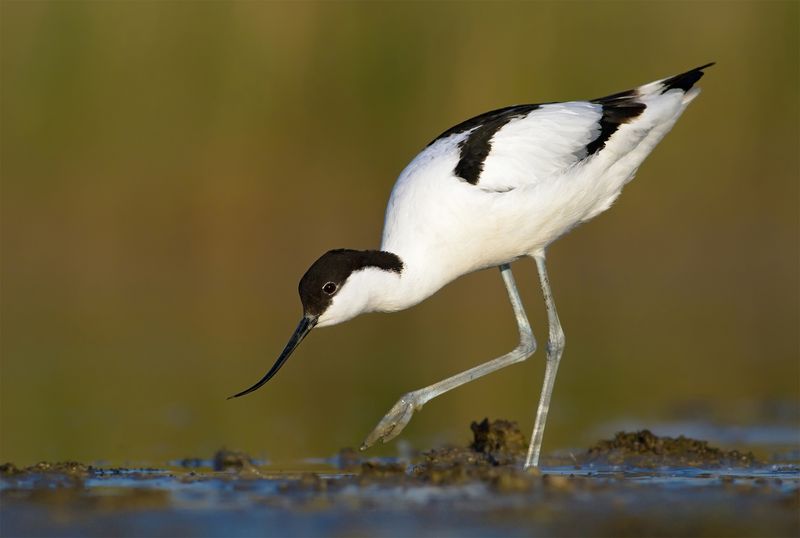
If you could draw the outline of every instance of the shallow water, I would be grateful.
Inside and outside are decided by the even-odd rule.
[[[346,451],[334,458],[298,462],[296,471],[278,469],[235,453],[218,453],[215,459],[189,459],[150,469],[87,468],[78,466],[32,469],[22,473],[7,468],[0,481],[0,535],[5,536],[189,536],[196,537],[241,536],[627,536],[797,536],[800,532],[800,466],[785,451],[773,461],[740,466],[711,465],[638,467],[625,462],[616,465],[586,460],[570,463],[557,455],[544,462],[542,473],[524,473],[518,463],[495,466],[451,460],[449,455],[475,455],[470,449],[453,449],[426,456],[430,464],[393,459],[362,460]]]

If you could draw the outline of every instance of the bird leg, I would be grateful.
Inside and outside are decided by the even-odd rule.
[[[549,336],[546,348],[546,364],[544,380],[531,441],[526,459],[525,468],[537,467],[539,459],[544,430],[555,380],[559,363],[565,344],[565,337],[560,323],[551,291],[545,263],[545,255],[543,252],[534,256],[537,266],[543,295],[547,311]]]
[[[367,437],[360,449],[364,450],[379,441],[386,442],[397,436],[409,422],[414,412],[419,410],[430,400],[446,392],[473,380],[491,373],[502,368],[526,360],[536,349],[536,342],[525,312],[509,264],[503,264],[499,268],[508,292],[518,326],[520,338],[518,346],[509,353],[429,386],[404,394]]]

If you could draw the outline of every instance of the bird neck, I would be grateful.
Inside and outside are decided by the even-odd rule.
[[[419,303],[429,297],[451,280],[440,273],[435,266],[425,266],[418,257],[412,255],[383,250],[399,257],[403,265],[402,269],[399,273],[376,270],[365,271],[363,277],[367,282],[366,289],[371,290],[369,304],[369,311],[386,312],[392,312],[407,309]]]

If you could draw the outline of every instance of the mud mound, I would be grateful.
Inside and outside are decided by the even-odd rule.
[[[451,485],[480,480],[503,490],[521,490],[528,489],[536,472],[524,472],[521,467],[526,451],[526,441],[515,422],[500,419],[493,421],[486,419],[471,424],[473,439],[468,447],[446,447],[430,450],[413,459],[409,464],[374,461],[364,461],[351,449],[343,449],[337,457],[339,469],[357,473],[354,479],[362,486],[378,483],[383,484],[421,484]]]
[[[585,461],[589,463],[601,462],[616,465],[626,465],[638,467],[680,466],[701,467],[740,466],[749,467],[759,463],[751,452],[725,451],[718,448],[709,446],[708,442],[680,436],[676,438],[658,436],[646,429],[636,432],[618,432],[613,439],[600,441],[586,451]]]
[[[486,455],[490,461],[497,465],[514,463],[523,458],[527,450],[527,440],[520,431],[516,422],[499,419],[491,422],[486,418],[479,423],[472,421],[471,428],[474,438],[470,448],[474,451]]]

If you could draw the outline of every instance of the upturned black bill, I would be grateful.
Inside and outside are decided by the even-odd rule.
[[[294,350],[317,323],[317,317],[303,317],[300,322],[285,348],[275,363],[262,379],[249,388],[230,397],[228,399],[236,398],[250,393],[256,390],[265,384],[272,378],[288,359]]]

